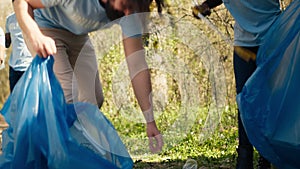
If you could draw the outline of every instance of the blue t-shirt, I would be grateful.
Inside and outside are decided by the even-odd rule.
[[[71,32],[77,35],[88,34],[88,33],[99,29],[105,26],[110,25],[117,23],[122,27],[123,33],[127,36],[134,36],[138,34],[143,30],[141,27],[142,26],[138,20],[139,18],[133,15],[125,17],[111,23],[106,14],[105,10],[98,0],[42,0],[42,2],[45,8],[39,9],[34,10],[35,20],[39,26],[39,27],[63,29]]]
[[[17,21],[16,17],[14,13],[13,13],[6,17],[6,33],[10,33],[12,49],[9,60],[9,64],[14,70],[19,71],[26,71],[29,65],[31,64],[32,58],[31,54],[28,49],[23,38],[22,32]]]
[[[274,22],[279,14],[281,13],[280,4],[279,0],[223,0],[225,6],[230,12],[238,24],[235,28],[239,29],[235,30],[236,38],[243,38],[243,34],[249,37],[245,40],[249,41],[246,43],[249,47],[249,44],[260,45],[263,39],[266,32]],[[243,39],[238,39],[237,39],[236,43],[243,43]]]
[[[259,46],[258,39],[258,34],[254,33],[252,33],[248,32],[241,27],[237,22],[235,22],[234,29],[234,44],[235,46],[239,46],[250,47]]]
[[[98,29],[102,26],[110,22],[105,13],[105,9],[100,5],[99,0],[41,0],[45,8],[37,9],[34,11],[35,19],[39,27],[50,28],[54,28],[67,30],[75,34],[79,35],[86,34],[90,32]]]

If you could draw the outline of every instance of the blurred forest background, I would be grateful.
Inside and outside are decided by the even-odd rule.
[[[91,33],[92,41],[96,49],[105,98],[106,98],[102,110],[112,122],[127,146],[135,161],[135,168],[182,168],[187,159],[195,159],[202,168],[233,168],[235,161],[235,147],[237,143],[237,115],[235,99],[235,87],[232,60],[233,30],[234,20],[223,5],[213,9],[212,14],[205,19],[195,19],[192,15],[191,8],[194,2],[186,0],[166,0],[163,15],[151,14],[149,36],[145,41],[147,53],[147,59],[151,71],[153,86],[153,99],[157,122],[165,138],[165,150],[159,154],[148,154],[145,145],[146,138],[141,114],[134,97],[130,86],[122,49],[121,38],[118,33],[120,29],[114,26],[108,29],[98,31]],[[0,109],[9,95],[8,76],[8,64],[4,69],[0,71]],[[5,30],[5,17],[13,11],[10,0],[0,0],[0,26]],[[281,0],[283,9],[289,4],[291,0]],[[11,49],[7,49],[7,56],[9,56]],[[152,5],[155,12],[156,7]]]

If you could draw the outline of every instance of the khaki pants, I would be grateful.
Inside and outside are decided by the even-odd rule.
[[[66,101],[69,103],[76,102],[88,102],[96,105],[100,108],[103,102],[103,96],[102,87],[100,81],[97,62],[95,53],[94,48],[90,40],[88,35],[76,35],[70,32],[63,30],[58,29],[40,28],[43,34],[50,37],[54,39],[57,47],[57,52],[54,57],[54,70],[55,74],[59,81],[63,89]]]

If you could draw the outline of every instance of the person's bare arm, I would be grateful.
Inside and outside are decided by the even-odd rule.
[[[56,53],[56,48],[54,40],[50,38],[43,35],[34,19],[33,18],[33,10],[36,8],[42,8],[44,7],[40,0],[14,0],[13,5],[16,16],[23,33],[24,38],[29,49],[34,57],[37,53],[39,56],[46,57]]]
[[[151,109],[152,104],[150,99],[150,95],[152,90],[151,86],[150,75],[147,64],[145,59],[145,55],[144,48],[143,49],[141,38],[127,38],[123,40],[123,41],[126,58],[132,83],[134,90],[136,96],[139,104],[143,112],[148,110]]]
[[[162,149],[163,143],[161,135],[156,125],[153,113],[152,96],[152,89],[151,85],[150,74],[145,58],[145,52],[142,43],[142,37],[133,37],[131,38],[124,38],[123,42],[126,58],[131,79],[132,84],[135,95],[143,113],[146,121],[147,126],[147,134],[149,138],[149,144],[151,152],[157,152]],[[156,138],[155,139],[157,143],[155,148],[153,146],[152,138]]]

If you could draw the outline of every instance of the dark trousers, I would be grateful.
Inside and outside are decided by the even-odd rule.
[[[12,92],[14,87],[23,74],[25,72],[23,71],[16,71],[11,67],[9,67],[9,80],[10,88],[10,92]]]
[[[236,93],[239,94],[242,90],[243,87],[248,79],[252,74],[255,70],[257,66],[256,67],[256,62],[252,60],[248,61],[243,60],[241,56],[240,58],[237,53],[234,50],[234,58],[233,62],[234,66],[234,70],[236,86]],[[247,136],[243,125],[240,116],[240,112],[238,109],[238,127],[239,143],[239,147],[251,147],[252,150],[252,146]],[[256,54],[258,50],[258,47],[244,47],[247,49],[255,53]]]

